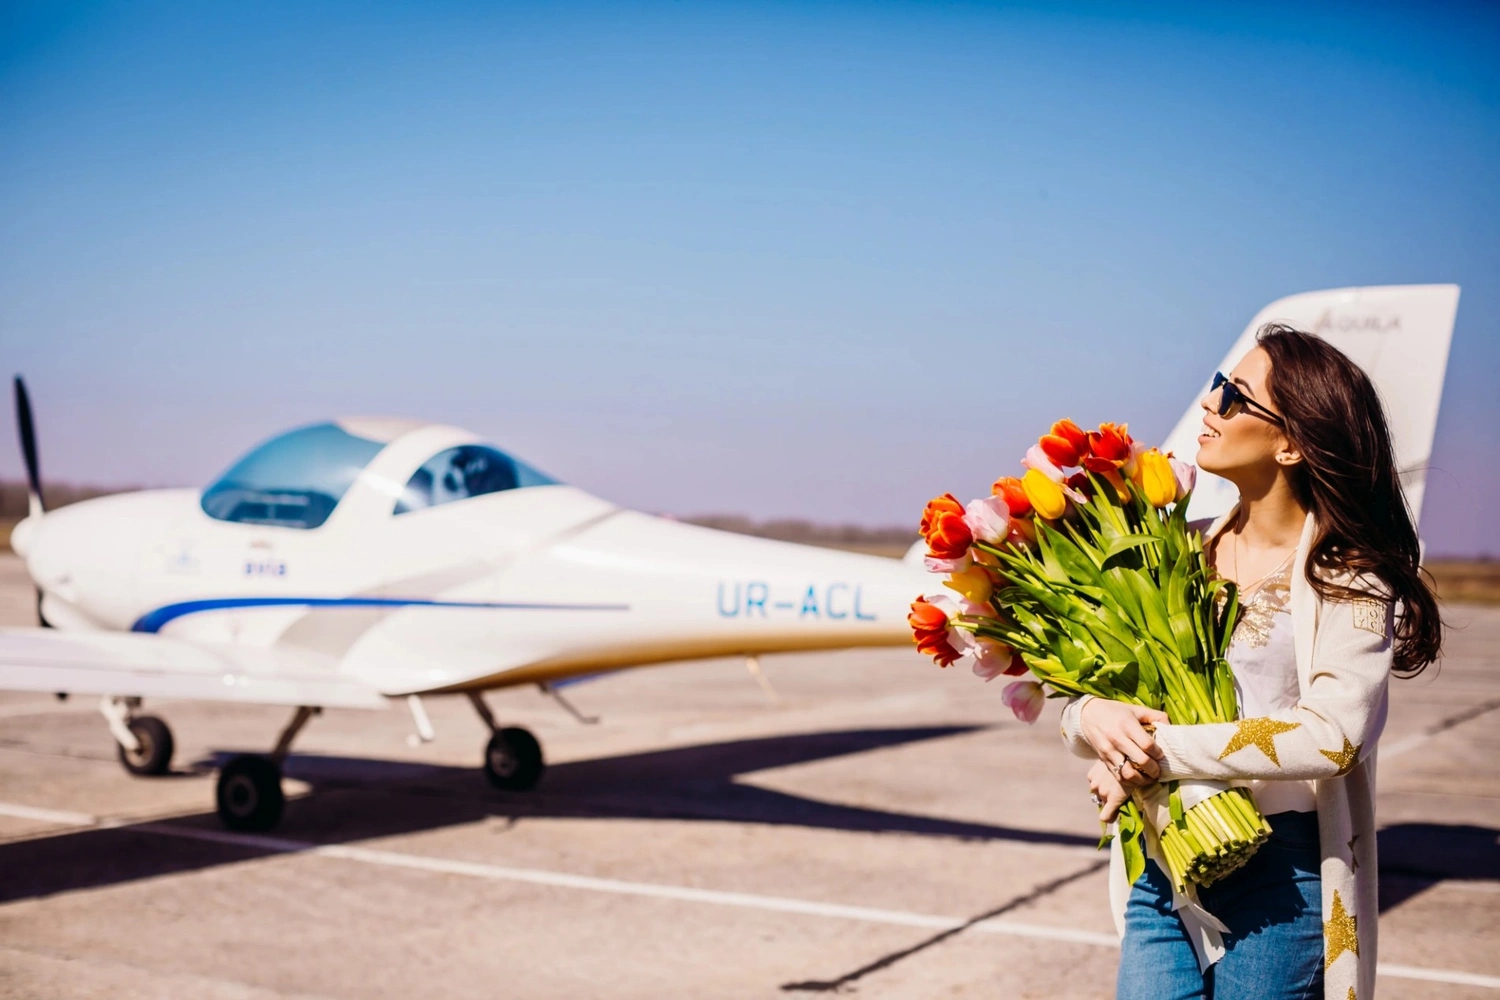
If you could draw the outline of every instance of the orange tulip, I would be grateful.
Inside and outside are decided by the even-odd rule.
[[[1036,548],[1036,528],[1033,519],[1013,518],[1010,523],[1010,531],[1006,538],[1006,542],[1028,548]]]
[[[1039,443],[1048,458],[1060,468],[1078,466],[1090,451],[1090,437],[1069,419],[1055,422],[1050,433],[1041,437]]]
[[[950,494],[946,494],[929,502],[923,516],[920,530],[927,543],[930,556],[940,559],[961,559],[967,554],[973,540],[972,532],[966,520],[964,507]]]
[[[961,515],[964,513],[964,507],[951,493],[947,493],[928,502],[924,510],[919,530],[924,537],[927,535],[934,519],[941,513],[953,513]]]
[[[1006,476],[996,480],[992,486],[992,495],[1003,496],[1010,513],[1013,518],[1023,517],[1031,513],[1033,508],[1018,477]]]
[[[919,652],[932,656],[939,666],[946,667],[960,658],[961,654],[948,642],[948,617],[942,609],[931,603],[924,597],[919,597],[911,606],[911,612],[908,619]]]

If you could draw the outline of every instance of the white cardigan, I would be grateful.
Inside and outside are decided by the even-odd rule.
[[[1325,999],[1330,1000],[1374,1000],[1378,913],[1375,808],[1376,744],[1387,716],[1387,692],[1393,653],[1394,608],[1390,601],[1324,602],[1306,581],[1305,562],[1316,524],[1310,513],[1304,526],[1291,578],[1290,609],[1300,690],[1299,704],[1266,717],[1226,723],[1158,726],[1154,738],[1164,754],[1162,780],[1203,778],[1234,782],[1256,779],[1314,780],[1320,833],[1322,895],[1325,947]],[[1125,904],[1130,890],[1116,837],[1111,858],[1111,898],[1117,929],[1123,937]],[[1076,755],[1095,758],[1078,721],[1083,699],[1071,699],[1062,713],[1063,738]],[[1215,537],[1237,512],[1232,511],[1209,526],[1205,538]],[[1205,933],[1192,912],[1179,910],[1196,937]]]

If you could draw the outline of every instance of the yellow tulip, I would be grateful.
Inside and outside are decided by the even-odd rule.
[[[1177,494],[1176,479],[1168,458],[1156,448],[1152,448],[1137,456],[1132,480],[1141,490],[1146,498],[1154,507],[1161,508],[1174,501]]]
[[[993,592],[993,583],[987,571],[978,566],[972,566],[966,570],[953,572],[944,585],[955,591],[973,603],[984,604],[990,600]]]
[[[1022,488],[1035,511],[1043,518],[1054,519],[1062,517],[1067,508],[1067,501],[1062,485],[1035,469],[1028,469],[1022,479]]]

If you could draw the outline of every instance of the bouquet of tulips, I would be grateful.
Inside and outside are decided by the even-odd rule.
[[[944,666],[968,655],[982,678],[1031,673],[1036,680],[1012,682],[1002,698],[1022,720],[1033,722],[1046,696],[1092,695],[1163,710],[1176,725],[1232,721],[1239,715],[1232,675],[1224,655],[1238,611],[1234,585],[1211,574],[1198,533],[1187,530],[1186,513],[1195,467],[1132,441],[1125,425],[1104,424],[1089,433],[1064,419],[1027,452],[1023,477],[1001,477],[990,496],[962,505],[949,493],[928,503],[920,527],[928,546],[927,564],[953,594],[918,597],[909,619],[919,648]],[[1178,782],[1167,782],[1165,808],[1134,793],[1119,813],[1118,832],[1131,884],[1145,868],[1144,837],[1149,813],[1161,856],[1178,891],[1210,883],[1244,864],[1271,832],[1248,790],[1218,783],[1194,782],[1187,803]]]

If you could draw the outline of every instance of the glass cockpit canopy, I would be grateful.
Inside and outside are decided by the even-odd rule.
[[[200,503],[206,514],[220,520],[250,524],[309,529],[321,526],[367,464],[385,447],[385,443],[354,435],[332,422],[291,430],[254,448],[205,490]]]
[[[513,489],[544,485],[555,485],[557,481],[523,463],[491,447],[480,445],[465,445],[442,451],[426,462],[413,475],[396,501],[394,513],[398,515],[473,497]]]
[[[388,443],[353,434],[333,422],[299,428],[269,440],[248,453],[203,492],[200,506],[212,518],[231,522],[303,529],[315,529],[324,523],[362,471]],[[424,463],[411,478],[396,501],[393,512],[399,514],[503,490],[552,484],[556,481],[491,447],[467,445],[444,450]]]

